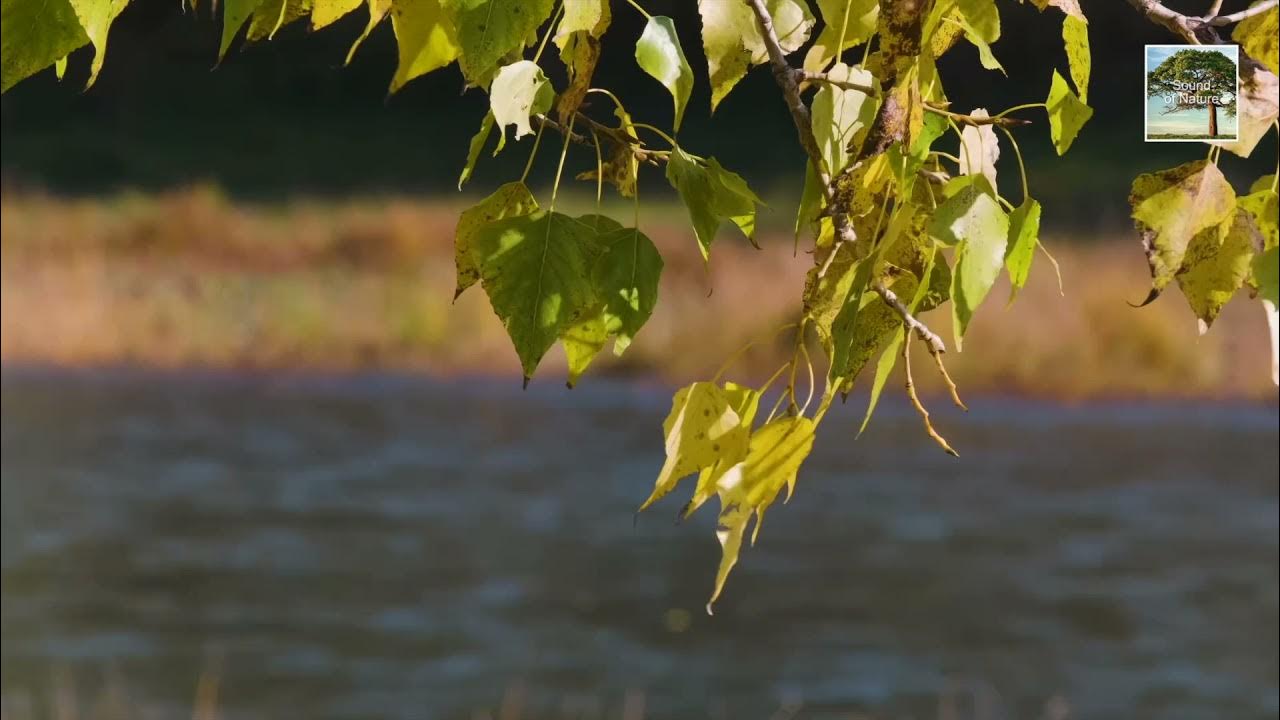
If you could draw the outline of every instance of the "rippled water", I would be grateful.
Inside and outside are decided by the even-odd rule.
[[[188,717],[196,677],[217,667],[225,718],[452,718],[495,707],[517,687],[524,718],[613,717],[628,689],[651,718],[768,718],[779,706],[801,707],[800,717],[937,717],[939,700],[967,693],[983,717],[1040,718],[1048,700],[1082,718],[1275,718],[1280,711],[1277,687],[1278,582],[1277,417],[1276,408],[1111,404],[1077,409],[979,399],[963,419],[939,407],[937,419],[964,457],[949,459],[925,438],[909,408],[887,404],[858,443],[852,406],[830,416],[792,502],[770,512],[759,546],[746,552],[713,618],[702,613],[718,556],[710,507],[682,527],[672,524],[679,498],[632,522],[662,460],[658,425],[669,401],[664,389],[594,381],[570,393],[547,383],[523,392],[506,382],[65,373],[9,370],[3,375],[3,691],[6,707],[45,708],[54,674],[94,683],[108,669],[130,693],[173,717]]]

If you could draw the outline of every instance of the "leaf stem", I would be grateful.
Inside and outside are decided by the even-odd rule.
[[[559,187],[563,172],[568,149],[573,133],[573,124],[576,116],[571,116],[568,122],[568,131],[565,135],[554,181],[551,198],[548,210],[554,210]]]
[[[520,180],[521,184],[525,182],[530,172],[540,145],[541,138],[546,126],[545,121],[539,124],[539,129],[535,136],[535,140],[525,167]]]
[[[670,145],[674,148],[677,144],[674,138],[655,126],[646,123],[632,122],[630,126],[637,128],[648,130],[658,135]]]
[[[724,374],[746,351],[767,340],[771,342],[777,339],[777,337],[788,330],[796,327],[797,323],[788,323],[772,332],[767,338],[759,337],[750,341],[745,345],[733,353],[721,366],[713,377],[712,382],[718,382]]]
[[[1002,127],[1000,129],[1004,132],[1014,149],[1019,168],[1021,178],[1022,200],[1025,204],[1029,197],[1028,180],[1024,162],[1019,146],[1011,131],[1006,128]]]
[[[543,52],[556,26],[558,20],[564,11],[564,5],[561,3],[557,5],[557,9],[548,25],[533,59],[534,64],[538,63]]]
[[[626,0],[630,5],[639,12],[647,19],[651,19],[652,15],[648,12],[634,0]]]
[[[1022,110],[1038,108],[1047,108],[1046,103],[1028,103],[1011,107],[995,115],[994,118],[1002,118],[1011,113]]]

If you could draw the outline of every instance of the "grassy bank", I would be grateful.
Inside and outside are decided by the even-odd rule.
[[[0,356],[4,362],[85,366],[123,364],[161,367],[351,369],[381,369],[518,376],[518,363],[501,326],[478,287],[453,302],[452,234],[461,201],[396,198],[296,201],[262,207],[231,202],[210,189],[195,189],[159,195],[72,200],[9,190],[2,198]],[[1072,398],[1131,396],[1271,398],[1264,317],[1254,302],[1234,301],[1208,335],[1197,338],[1194,319],[1176,290],[1140,311],[1125,304],[1143,298],[1149,282],[1141,250],[1132,235],[1083,242],[1046,238],[1061,263],[1066,297],[1060,295],[1050,266],[1040,260],[1018,302],[1006,309],[1007,287],[999,286],[971,326],[964,353],[952,353],[948,364],[963,390]],[[624,359],[601,358],[593,372],[638,373],[680,382],[709,373],[743,343],[795,318],[808,255],[793,256],[790,236],[775,231],[757,252],[725,229],[705,271],[684,218],[672,208],[647,208],[641,222],[667,259],[659,307]],[[747,374],[768,374],[787,353],[784,340],[748,352],[740,369]],[[553,349],[536,381],[561,382],[562,355]],[[935,313],[930,323],[949,338],[948,318]]]

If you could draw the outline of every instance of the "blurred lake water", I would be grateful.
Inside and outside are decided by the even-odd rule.
[[[47,718],[57,677],[72,677],[84,693],[108,674],[155,717],[190,717],[197,677],[216,672],[222,718],[471,718],[517,696],[521,718],[622,717],[623,693],[650,718],[767,718],[787,706],[804,718],[947,717],[946,697],[965,696],[959,717],[1078,718],[1275,718],[1280,710],[1277,686],[1278,576],[1277,407],[1099,404],[1076,407],[976,398],[965,417],[935,401],[935,420],[963,457],[950,459],[927,439],[910,407],[886,401],[863,439],[853,441],[862,407],[854,402],[829,416],[791,503],[771,510],[757,546],[746,551],[712,618],[702,612],[720,552],[713,534],[715,503],[683,526],[671,522],[683,498],[672,498],[632,522],[663,459],[659,424],[670,403],[666,388],[591,380],[571,392],[546,380],[521,393],[518,381],[74,372],[8,369],[3,373],[3,695],[6,719],[25,708]]]

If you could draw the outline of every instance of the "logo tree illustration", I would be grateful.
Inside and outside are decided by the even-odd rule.
[[[1218,137],[1218,108],[1222,109],[1232,116],[1236,114],[1237,68],[1233,61],[1221,53],[1214,51],[1188,49],[1176,52],[1148,74],[1148,96],[1164,95],[1174,99],[1164,114],[1169,114],[1190,109],[1207,108],[1209,119],[1208,136]]]

